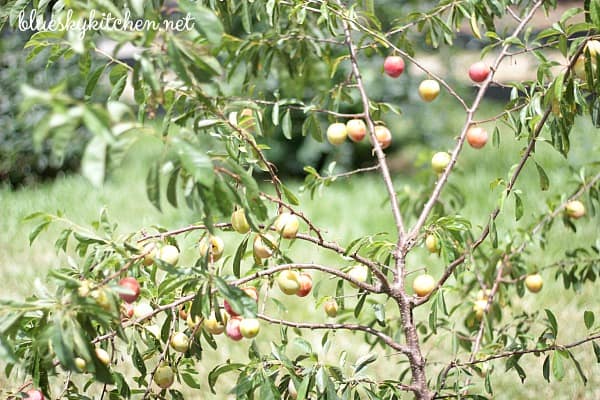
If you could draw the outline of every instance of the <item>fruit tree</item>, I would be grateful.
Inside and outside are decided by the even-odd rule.
[[[451,0],[415,2],[331,0],[72,1],[10,1],[1,7],[0,23],[17,30],[33,11],[38,21],[59,20],[67,29],[34,31],[26,47],[30,57],[77,59],[82,82],[80,93],[69,95],[57,87],[47,93],[25,85],[23,114],[34,108],[46,111],[32,135],[63,142],[85,130],[94,134],[83,156],[82,173],[98,186],[139,139],[151,137],[163,147],[161,156],[148,166],[147,197],[157,208],[169,205],[193,211],[194,219],[184,226],[147,226],[136,232],[122,232],[104,210],[89,227],[71,221],[67,215],[35,212],[30,242],[51,225],[57,227],[56,248],[66,262],[49,273],[47,285],[23,300],[4,300],[0,309],[0,355],[12,388],[1,388],[9,398],[150,398],[181,399],[212,391],[242,399],[384,399],[491,398],[502,371],[523,382],[529,373],[522,360],[540,356],[539,370],[552,385],[572,367],[586,383],[590,372],[575,349],[589,349],[600,360],[599,327],[591,303],[581,312],[582,327],[579,338],[559,339],[560,320],[555,309],[516,312],[514,306],[521,298],[541,296],[550,281],[559,281],[567,290],[593,284],[599,272],[599,247],[574,235],[600,204],[600,171],[593,161],[582,163],[575,182],[550,187],[553,174],[535,157],[543,145],[570,161],[571,128],[579,117],[600,126],[600,1],[562,2],[555,0]],[[304,211],[297,191],[305,190],[315,202],[330,185],[365,174],[376,174],[387,195],[382,201],[394,223],[392,232],[372,232],[344,244]],[[413,102],[429,108],[444,98],[465,117],[446,147],[430,148],[418,172],[400,185],[388,162],[395,149],[394,121],[403,122],[402,110]],[[311,140],[331,153],[366,145],[372,156],[370,166],[340,172],[307,164],[302,188],[281,173],[268,144],[276,136],[283,140]],[[480,168],[497,157],[511,160],[505,175],[491,183],[497,206],[475,211],[487,216],[482,225],[465,217],[465,199],[476,194],[451,182],[467,152],[481,154]],[[452,78],[438,67],[461,40],[477,44],[477,56]],[[532,216],[520,178],[527,169],[536,173],[548,207]],[[554,228],[573,245],[547,265],[538,265],[534,250],[543,251]],[[491,89],[503,89],[508,95],[501,113],[487,116],[482,110]],[[518,57],[527,57],[531,74],[521,79],[498,79]],[[249,355],[223,354],[226,361],[207,366],[206,355],[233,342]],[[372,91],[374,85],[410,89],[411,95],[381,99]],[[322,210],[343,208],[349,221],[354,207],[379,207],[383,204],[323,204]],[[133,23],[119,28],[91,24],[109,16]],[[517,142],[519,151],[499,154],[500,141]],[[110,85],[110,95],[103,98],[94,90],[99,84]],[[586,141],[597,147],[596,132],[586,132]],[[514,225],[498,224],[509,213]],[[387,367],[370,372],[379,362]]]

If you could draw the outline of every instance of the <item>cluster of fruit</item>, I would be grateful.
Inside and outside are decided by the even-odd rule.
[[[255,318],[244,318],[235,311],[227,300],[223,300],[223,312],[217,317],[214,312],[207,318],[193,317],[182,307],[179,311],[179,317],[185,320],[190,330],[194,332],[201,328],[213,335],[224,334],[235,342],[245,338],[255,338],[260,330],[259,320]],[[156,312],[148,302],[135,303],[140,296],[141,286],[137,278],[129,276],[119,280],[117,291],[122,301],[121,311],[124,319],[136,318],[140,320],[147,319]],[[164,243],[150,242],[142,248],[142,265],[149,266],[157,262],[176,265],[180,257],[179,249],[173,245]],[[294,271],[283,271],[278,280],[279,288],[286,294],[294,294],[301,297],[308,295],[312,288],[312,276],[307,273],[298,274]],[[212,262],[218,261],[224,253],[225,242],[218,236],[210,235],[201,240],[199,244],[199,254]],[[295,238],[299,228],[298,217],[289,213],[281,213],[275,220],[272,227],[281,237],[288,239]],[[266,232],[266,234],[257,234],[253,243],[253,251],[256,258],[265,259],[270,257],[277,245],[278,238]],[[79,295],[84,296],[91,295],[103,307],[109,309],[111,305],[104,289],[93,289],[91,282],[83,281],[79,289]],[[173,384],[174,378],[173,369],[167,364],[158,366],[153,378],[154,382],[161,388],[168,388]],[[169,345],[175,351],[183,353],[187,352],[190,346],[190,336],[184,331],[177,331],[170,336]],[[235,231],[244,234],[251,230],[243,209],[238,209],[232,214],[231,225]],[[259,293],[255,287],[243,287],[244,293],[258,303]],[[104,349],[98,348],[96,352],[99,359],[107,365],[111,359]],[[144,329],[156,337],[160,337],[160,328],[154,324],[147,324]],[[78,358],[74,361],[81,372],[86,370],[85,360]]]
[[[416,295],[420,297],[424,297],[432,293],[436,286],[435,280],[431,275],[423,274],[413,280],[413,290]],[[482,319],[486,309],[491,291],[487,290],[486,292],[480,291],[477,295],[473,307],[473,311],[477,320]],[[575,219],[579,219],[585,215],[585,207],[581,201],[577,200],[570,200],[565,205],[564,210],[567,217]],[[531,293],[537,293],[543,288],[543,279],[539,273],[534,273],[525,276],[525,286]],[[433,233],[428,233],[425,238],[425,246],[430,253],[439,253],[441,248],[439,238]]]
[[[421,82],[418,89],[420,97],[425,101],[430,102],[437,98],[440,91],[440,85],[436,80],[430,79],[426,79]],[[397,78],[404,72],[405,66],[404,60],[399,56],[386,56],[383,67],[386,74],[393,78]],[[470,66],[468,73],[469,77],[473,82],[480,83],[486,80],[490,73],[490,66],[481,61]]]
[[[334,145],[339,145],[345,142],[345,140],[348,136],[353,142],[359,142],[363,140],[367,133],[367,127],[363,120],[359,119],[351,119],[345,124],[338,122],[331,124],[327,130],[327,138],[330,143]],[[427,79],[420,83],[418,90],[420,96],[425,102],[430,102],[436,99],[440,92],[440,86],[437,80]],[[393,78],[398,78],[403,72],[405,68],[405,64],[403,60],[400,56],[388,56],[384,62],[384,70],[387,75]],[[484,147],[488,140],[488,134],[483,128],[475,126],[471,126],[467,133],[467,141],[474,148],[478,149]],[[473,82],[481,83],[486,80],[490,73],[490,69],[488,65],[483,62],[478,62],[469,67],[469,76]],[[392,135],[389,129],[381,124],[374,127],[375,137],[382,149],[389,147],[392,140]]]

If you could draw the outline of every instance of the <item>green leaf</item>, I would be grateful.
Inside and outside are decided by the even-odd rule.
[[[195,389],[201,389],[201,385],[195,380],[195,376],[187,373],[182,373],[181,376],[183,380],[186,384],[188,386]]]
[[[597,362],[600,363],[600,345],[594,341],[592,343],[594,352],[596,357]]]
[[[214,395],[216,393],[214,389],[217,381],[220,376],[225,373],[239,369],[240,369],[246,366],[244,364],[236,363],[228,363],[216,367],[212,370],[210,372],[208,376],[208,380],[211,391]]]
[[[550,382],[550,357],[548,354],[545,359],[543,365],[543,375],[544,379],[548,382]]]
[[[183,57],[178,48],[175,41],[171,38],[168,42],[168,51],[169,59],[173,64],[175,70],[177,74],[188,87],[192,87],[193,86],[187,70],[182,62]]]
[[[29,235],[29,245],[31,246],[32,244],[42,231],[44,231],[49,226],[50,222],[51,221],[45,220],[34,228],[32,232]]]
[[[551,359],[551,365],[553,376],[559,381],[561,381],[564,377],[564,372],[565,374],[562,358],[559,351],[556,351],[552,354]]]
[[[283,134],[286,139],[291,140],[292,138],[292,128],[291,117],[289,107],[284,114],[282,122],[282,126]]]
[[[515,197],[515,220],[518,221],[522,218],[524,209],[522,200],[519,195],[515,193],[514,195]]]
[[[296,400],[305,400],[308,392],[309,390],[309,386],[311,378],[311,375],[307,374],[302,381],[300,385],[297,389],[298,394]]]
[[[554,315],[549,309],[545,309],[545,312],[553,334],[555,339],[557,336],[558,332],[558,328],[557,321]]]
[[[600,27],[600,2],[597,0],[592,0],[589,2],[590,6],[590,11],[589,15],[593,24],[597,26],[595,27]]]
[[[182,165],[195,179],[200,184],[207,188],[211,188],[214,182],[215,177],[212,162],[208,155],[191,144],[177,138],[174,142]]]
[[[214,45],[218,46],[221,42],[224,30],[223,26],[220,20],[210,9],[200,5],[199,3],[188,0],[180,0],[178,3],[181,8],[192,16],[194,20],[196,30],[205,35],[209,42]]]
[[[92,94],[96,86],[101,75],[104,71],[107,65],[108,64],[103,64],[103,65],[94,70],[89,76],[88,79],[85,90],[85,98],[88,99]]]
[[[587,310],[585,311],[584,312],[584,319],[585,325],[587,329],[591,329],[593,327],[595,320],[594,312]]]
[[[579,375],[582,380],[583,384],[586,385],[588,380],[582,369],[582,368],[579,362],[573,355],[570,351],[566,350],[567,353],[574,364]]]
[[[536,162],[535,163],[538,172],[540,185],[540,190],[544,191],[548,190],[549,186],[549,179],[544,169]]]
[[[242,5],[242,14],[241,12],[242,25],[246,33],[251,33],[252,27],[251,17],[248,8],[248,2],[243,0]]]
[[[494,147],[498,148],[500,144],[500,135],[498,127],[495,127],[493,133],[493,143]]]
[[[134,344],[133,348],[132,357],[133,364],[136,369],[143,375],[146,375],[147,371],[143,358],[140,353],[136,346]]]
[[[283,193],[287,200],[289,201],[291,205],[295,205],[296,206],[300,204],[299,200],[291,190],[284,185],[282,183],[280,186],[283,191]]]
[[[215,285],[221,294],[229,303],[235,312],[248,318],[255,318],[258,310],[256,301],[239,288],[228,284],[221,277],[214,276]]]
[[[377,359],[377,354],[373,353],[371,354],[367,354],[363,356],[360,357],[356,362],[353,367],[354,369],[354,374],[357,374],[368,365],[376,361]]]
[[[490,233],[490,237],[492,241],[492,244],[493,248],[497,248],[498,246],[498,239],[496,227],[494,218],[490,218],[490,230],[489,228]]]
[[[320,125],[314,114],[310,114],[305,120],[303,124],[302,131],[302,135],[306,137],[309,133],[312,137],[312,138],[319,142],[323,142],[323,136]]]
[[[363,293],[360,297],[354,310],[354,314],[357,319],[361,312],[367,297],[367,293]]]
[[[246,251],[247,246],[249,238],[247,235],[242,241],[238,247],[236,251],[233,262],[233,270],[234,274],[238,279],[241,276],[240,271],[241,261]]]
[[[86,147],[81,163],[81,174],[85,177],[95,186],[100,187],[103,183],[105,178],[106,162],[107,144],[101,136],[94,136]]]
[[[150,168],[147,175],[146,180],[146,193],[149,200],[159,211],[161,211],[160,190],[160,177],[159,170],[160,166],[158,162],[155,162]]]
[[[179,174],[180,169],[176,168],[171,174],[168,181],[166,194],[168,202],[174,207],[177,207],[178,203],[177,202],[177,181]]]

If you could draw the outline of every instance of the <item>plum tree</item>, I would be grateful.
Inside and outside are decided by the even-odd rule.
[[[48,275],[49,290],[37,283],[31,297],[0,302],[0,350],[10,398],[20,398],[28,387],[46,398],[90,398],[102,390],[101,398],[175,399],[233,395],[237,398],[399,399],[490,398],[507,386],[497,371],[515,371],[514,378],[523,382],[539,362],[540,375],[553,385],[571,371],[587,383],[590,367],[576,350],[585,345],[600,355],[598,324],[593,310],[584,310],[580,337],[568,337],[552,304],[524,311],[519,298],[542,288],[541,271],[552,289],[579,290],[600,275],[597,239],[584,233],[600,203],[600,173],[597,162],[572,152],[578,139],[593,150],[600,139],[587,131],[572,135],[572,127],[583,118],[600,127],[600,80],[596,74],[600,48],[600,6],[588,0],[556,17],[556,0],[443,2],[273,1],[129,2],[131,10],[122,10],[120,2],[8,2],[0,8],[0,26],[17,27],[19,12],[30,9],[45,17],[84,23],[88,14],[131,16],[137,21],[170,22],[180,16],[195,21],[188,30],[167,28],[117,32],[103,28],[83,33],[43,31],[33,33],[27,45],[30,57],[51,64],[65,58],[77,66],[82,88],[71,96],[60,84],[48,91],[24,85],[22,113],[41,112],[33,137],[59,146],[85,130],[91,135],[80,170],[94,185],[101,185],[129,147],[136,152],[151,137],[159,150],[147,165],[146,192],[149,202],[162,211],[166,203],[182,212],[165,227],[152,220],[132,233],[111,219],[105,209],[89,227],[62,214],[34,213],[31,243],[50,226],[62,227],[54,243],[66,261]],[[367,174],[375,175],[385,195],[345,204],[319,197],[331,187]],[[448,49],[458,44],[458,35],[470,36],[470,60],[477,54],[490,62],[461,67]],[[520,56],[527,56],[532,75],[512,82],[498,75]],[[381,223],[359,226],[358,209],[388,213]],[[489,127],[495,152],[465,152],[465,142],[476,149],[485,146],[489,136],[482,126]],[[485,97],[492,89],[508,93],[501,110]],[[362,151],[372,163],[353,170],[348,159]],[[554,180],[555,164],[571,172],[572,181]],[[560,235],[564,250],[547,252],[547,245]],[[470,178],[482,172],[496,175],[489,184]],[[303,185],[286,173],[291,170],[306,173]],[[425,110],[427,122],[409,118],[416,109]],[[121,59],[121,49],[136,49],[132,59]],[[322,226],[322,215],[329,216],[339,226]],[[434,143],[440,151],[426,165]],[[449,115],[463,114],[460,126]],[[308,201],[316,205],[314,214],[305,207]],[[530,296],[526,301],[537,304],[541,296]]]

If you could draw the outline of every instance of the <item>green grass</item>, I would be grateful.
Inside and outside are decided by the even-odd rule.
[[[192,213],[167,206],[161,214],[146,200],[144,184],[146,168],[156,149],[151,146],[141,154],[132,154],[102,189],[95,189],[79,176],[61,177],[54,182],[13,192],[5,188],[0,188],[0,205],[3,217],[0,221],[0,266],[4,278],[0,283],[0,295],[4,298],[22,298],[33,291],[37,280],[43,281],[47,271],[67,262],[64,255],[56,256],[52,246],[58,231],[55,227],[40,236],[31,248],[28,244],[28,235],[33,225],[21,222],[26,215],[36,211],[55,212],[61,209],[68,218],[83,226],[97,218],[102,207],[106,207],[112,220],[118,221],[121,233],[133,232],[157,223],[173,229],[197,220]],[[311,201],[307,193],[301,195],[301,209],[323,229],[325,236],[343,245],[362,235],[380,232],[393,233],[394,225],[386,204],[384,187],[378,175],[336,182]],[[546,397],[561,399],[600,399],[600,369],[593,356],[590,344],[573,351],[590,380],[587,387],[583,386],[571,363],[565,362],[567,373],[563,382],[546,383],[542,376],[542,357],[524,356],[522,364],[528,373],[527,381],[521,386],[515,372],[504,373],[504,362],[494,362],[495,399],[528,399]],[[477,235],[497,201],[500,189],[490,191],[490,182],[497,178],[507,179],[507,170],[518,161],[518,153],[523,143],[515,143],[508,133],[503,133],[501,148],[497,149],[489,145],[481,151],[465,149],[451,183],[461,187],[467,195],[467,205],[461,213],[471,220]],[[586,335],[583,319],[583,309],[598,311],[594,285],[588,285],[579,293],[564,290],[549,271],[544,275],[545,285],[541,293],[518,298],[513,289],[514,310],[505,309],[504,324],[524,310],[540,312],[539,323],[531,334],[535,337],[542,330],[543,308],[550,308],[556,315],[560,323],[559,343],[567,343]],[[551,181],[550,193],[571,193],[575,188],[569,166],[577,168],[582,164],[594,159],[598,145],[590,131],[592,127],[582,121],[572,135],[572,157],[569,163],[544,144],[539,145],[535,158],[549,173]],[[542,266],[550,263],[572,246],[589,246],[599,237],[596,216],[577,222],[577,234],[568,233],[557,223],[553,229],[549,247],[543,251],[536,248],[528,258],[533,265]],[[209,396],[205,378],[213,366],[228,359],[237,362],[246,362],[248,342],[233,343],[219,336],[219,351],[207,349],[198,369],[202,378],[204,398],[223,398],[234,383],[231,375],[222,377],[222,390],[215,396]],[[304,337],[312,343],[321,360],[336,363],[342,350],[348,351],[349,365],[370,349],[359,337],[343,332],[335,332],[335,347],[327,351],[320,346],[321,332],[304,332]],[[526,210],[522,223],[533,220],[534,216],[546,209],[545,203],[549,193],[540,191],[535,167],[531,163],[526,168],[517,186],[521,191]],[[266,302],[267,313],[292,320],[322,322],[326,320],[321,310],[316,309],[313,296],[292,304],[274,289],[270,294],[290,306],[287,312],[280,312],[273,301]],[[441,362],[430,367],[429,376],[432,380],[452,357],[448,337],[442,335],[423,344],[428,361]],[[324,250],[312,248],[303,243],[294,243],[291,253],[298,262],[319,262],[338,267],[352,264]],[[397,377],[402,365],[398,367],[399,356],[386,357],[381,350],[375,350],[379,355],[378,361],[367,369],[367,374],[380,379]],[[437,256],[429,255],[422,249],[416,249],[408,258],[408,270],[418,270],[425,265],[436,276],[444,265]],[[509,238],[515,225],[512,199],[498,219],[498,235]],[[271,339],[279,338],[279,327],[271,327],[263,330],[257,341],[262,352],[269,352]],[[196,235],[192,234],[182,240],[185,260],[192,260]],[[334,282],[317,275],[321,295],[333,294]],[[411,187],[411,177],[397,171],[393,176],[398,188]],[[233,234],[224,234],[228,255],[233,253],[240,238]],[[448,133],[434,139],[441,148],[452,146],[453,132]],[[426,321],[429,306],[417,311],[416,321]],[[450,294],[447,299],[451,306],[465,301]],[[410,159],[419,159],[406,148],[401,156]],[[481,391],[481,379],[475,379],[476,391]],[[414,218],[407,216],[407,224],[414,223]],[[12,385],[0,379],[0,386]],[[461,325],[461,318],[455,317],[457,326]],[[397,314],[390,305],[390,315]],[[373,312],[365,306],[365,313]],[[355,293],[348,287],[347,294]]]

